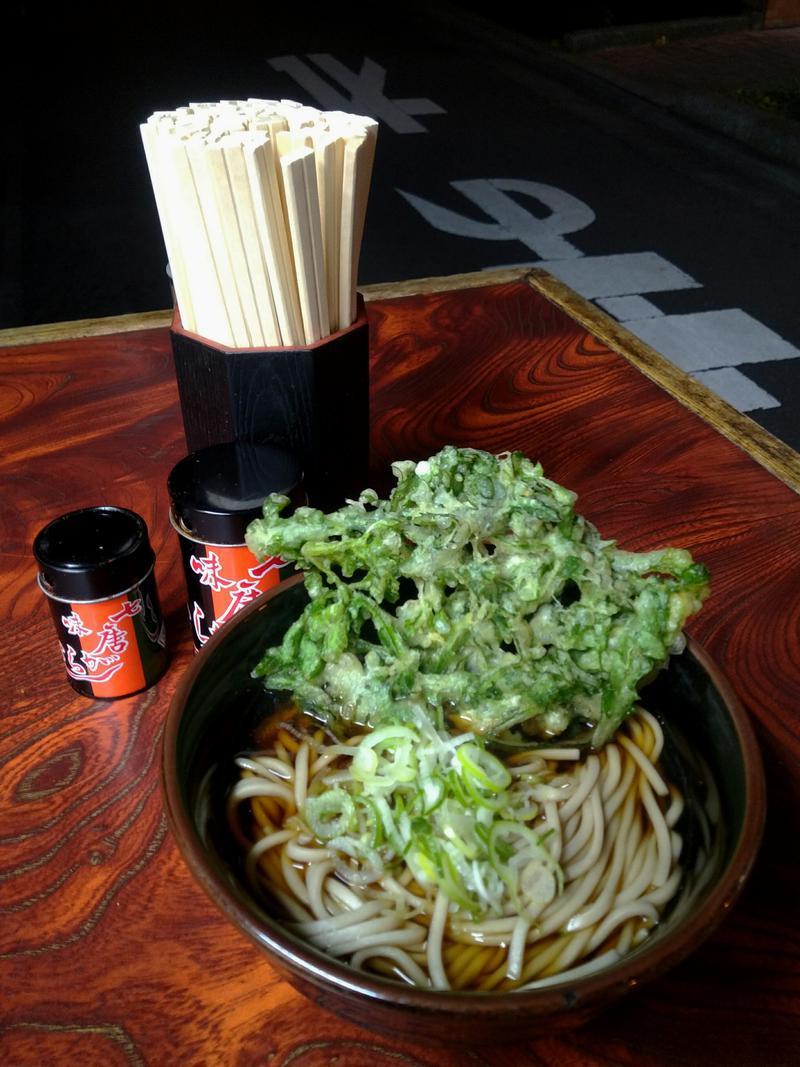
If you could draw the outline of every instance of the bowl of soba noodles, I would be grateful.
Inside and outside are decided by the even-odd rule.
[[[234,925],[264,951],[278,972],[309,998],[368,1028],[443,1043],[520,1041],[549,1027],[575,1027],[610,1003],[675,966],[713,932],[738,895],[756,858],[764,817],[764,783],[758,749],[745,711],[715,662],[683,630],[709,591],[708,572],[682,548],[625,553],[577,514],[574,497],[521,455],[448,448],[427,461],[395,463],[398,486],[385,502],[369,490],[330,516],[306,507],[288,514],[286,498],[269,498],[247,541],[258,557],[275,552],[300,572],[262,595],[213,635],[181,678],[165,724],[161,779],[170,826],[192,874]]]

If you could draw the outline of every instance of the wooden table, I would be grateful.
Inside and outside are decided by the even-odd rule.
[[[0,1064],[163,1065],[458,1065],[785,1064],[800,1062],[800,948],[798,934],[800,802],[800,556],[800,457],[730,409],[550,277],[516,271],[366,289],[373,349],[373,464],[378,482],[392,458],[427,456],[445,442],[523,451],[543,462],[547,475],[579,491],[579,509],[627,548],[684,544],[711,569],[714,593],[689,628],[726,670],[754,719],[767,767],[769,810],[764,847],[745,893],[716,935],[675,972],[634,994],[582,1029],[519,1046],[446,1050],[404,1045],[341,1021],[310,1005],[274,975],[264,957],[219,915],[190,877],[166,829],[158,781],[160,731],[176,681],[191,656],[177,543],[168,523],[166,474],[185,451],[165,313],[2,333],[2,523],[3,685],[0,794]],[[101,502],[130,506],[146,518],[157,555],[157,577],[167,620],[172,663],[163,681],[142,696],[115,702],[91,701],[73,694],[63,672],[46,603],[36,587],[31,544],[37,529],[65,510]]]

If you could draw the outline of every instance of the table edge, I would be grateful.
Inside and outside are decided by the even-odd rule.
[[[720,434],[747,453],[751,458],[796,492],[800,493],[800,454],[681,369],[614,319],[547,272],[533,267],[527,273],[527,281],[535,289],[562,309],[684,406],[699,416]]]
[[[359,286],[359,291],[368,302],[463,289],[487,287],[523,281],[563,310],[619,355],[793,490],[800,493],[800,454],[691,377],[618,322],[552,275],[538,268],[527,266],[421,278]],[[0,330],[0,347],[33,345],[166,327],[172,323],[172,308],[154,311],[5,329]]]
[[[0,348],[76,340],[81,338],[165,327],[171,325],[174,313],[172,308],[147,312],[137,312],[97,318],[90,318],[0,329]],[[406,281],[370,284],[358,288],[366,301],[389,299],[418,294],[511,283],[525,279],[530,268],[510,268],[497,270],[412,279]]]

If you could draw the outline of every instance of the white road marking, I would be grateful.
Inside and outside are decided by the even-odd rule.
[[[701,382],[740,412],[745,412],[781,407],[780,401],[749,379],[735,368],[726,367],[693,373],[692,377]]]
[[[429,115],[446,113],[444,109],[428,98],[390,99],[384,92],[387,70],[368,57],[363,60],[360,72],[353,72],[331,54],[317,52],[306,57],[333,81],[338,83],[347,93],[339,92],[307,62],[298,55],[275,56],[267,61],[273,69],[286,73],[315,99],[322,109],[361,113],[377,119],[399,134],[428,132],[424,126],[411,117],[416,114]]]
[[[695,288],[702,288],[701,284],[655,252],[625,253],[601,256],[586,256],[566,262],[557,260],[539,262],[537,266],[557,277],[581,295],[590,299],[624,296],[652,292],[661,292]]]
[[[668,315],[628,323],[628,327],[640,337],[684,370],[690,373],[722,367],[734,367],[747,364],[800,358],[800,351],[769,328],[741,309],[735,308],[680,315]]]
[[[662,316],[664,313],[651,302],[638,295],[630,295],[617,297],[598,298],[595,302],[604,310],[618,321],[622,322]]]
[[[595,220],[595,213],[583,201],[556,187],[532,181],[513,179],[476,179],[450,182],[451,186],[472,202],[494,221],[488,222],[464,215],[401,189],[396,190],[409,203],[436,229],[459,236],[496,241],[518,241],[542,257],[563,260],[579,259],[583,254],[561,235],[583,229]],[[508,193],[522,194],[545,206],[550,212],[542,217],[532,214]]]
[[[407,114],[414,115],[445,114],[446,112],[444,108],[428,98],[393,98],[393,103]]]

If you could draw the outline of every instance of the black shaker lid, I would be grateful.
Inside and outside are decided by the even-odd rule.
[[[33,546],[33,553],[40,566],[42,580],[46,591],[55,597],[69,602],[99,600],[120,594],[142,580],[153,565],[154,557],[144,519],[129,509],[112,506],[96,506],[69,512],[52,521],[37,534]]]
[[[270,445],[233,442],[208,447],[192,453],[177,463],[168,477],[168,489],[175,517],[191,535],[204,542],[212,544],[244,544],[246,529],[250,522],[261,516],[264,500],[271,493],[282,493],[298,504],[303,474],[299,460],[291,453]]]

